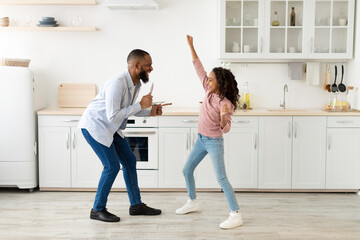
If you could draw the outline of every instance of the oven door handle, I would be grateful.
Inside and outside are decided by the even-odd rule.
[[[148,131],[144,131],[138,132],[140,131],[133,132],[127,131],[123,133],[125,134],[125,136],[128,134],[143,135],[155,134],[158,132],[154,131],[152,131],[146,132]]]

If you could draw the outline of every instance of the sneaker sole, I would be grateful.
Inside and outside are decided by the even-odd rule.
[[[231,229],[242,226],[243,224],[244,223],[239,223],[241,224],[230,227],[221,227],[220,225],[220,228],[226,230],[227,229]]]
[[[105,220],[94,216],[90,216],[90,219],[95,220],[101,221],[104,222],[120,222],[120,218],[115,220]]]
[[[179,212],[175,211],[176,214],[181,215],[187,214],[193,212],[197,211],[200,209],[198,208],[194,209],[192,209],[185,212]]]

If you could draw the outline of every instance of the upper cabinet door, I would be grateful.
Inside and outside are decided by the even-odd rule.
[[[353,43],[354,21],[354,13],[355,9],[354,4],[354,0],[315,0],[310,2],[310,8],[315,12],[309,15],[311,21],[310,25],[312,29],[310,33],[309,44],[310,58],[315,59],[351,59],[353,56]]]
[[[248,59],[261,57],[263,53],[263,43],[264,45],[263,36],[263,18],[264,0],[220,0],[220,54],[220,58],[225,59],[229,59],[248,58]]]
[[[351,59],[353,56],[354,10],[354,0],[239,0],[220,0],[220,32],[219,37],[220,49],[220,58],[223,60],[250,59],[274,60],[283,59]]]
[[[305,58],[304,36],[308,28],[304,22],[304,15],[306,8],[304,0],[299,0],[295,1],[289,0],[272,0],[266,1],[265,10],[265,23],[266,41],[265,50],[267,58],[276,59],[280,58],[291,59]]]

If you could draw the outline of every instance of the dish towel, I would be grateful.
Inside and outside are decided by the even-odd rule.
[[[306,71],[306,84],[309,85],[319,85],[320,83],[320,63],[318,62],[307,62]]]
[[[303,63],[299,63],[295,62],[296,63],[288,63],[288,76],[290,79],[291,80],[302,80],[303,74]]]

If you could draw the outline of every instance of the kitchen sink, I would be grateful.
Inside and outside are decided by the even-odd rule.
[[[272,112],[305,112],[309,110],[304,109],[267,109],[267,111]]]

